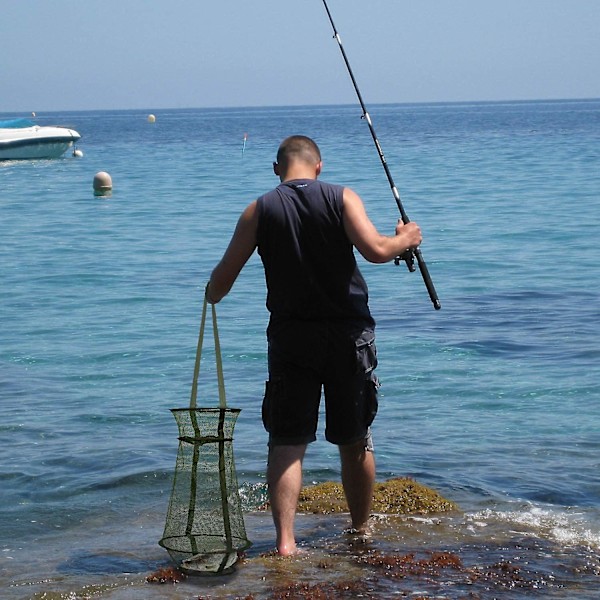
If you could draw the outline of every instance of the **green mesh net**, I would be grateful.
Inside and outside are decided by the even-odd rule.
[[[172,409],[179,428],[179,446],[174,480],[164,533],[159,545],[167,549],[172,559],[185,569],[218,573],[230,569],[237,560],[237,552],[248,548],[250,543],[247,539],[238,487],[233,454],[233,431],[240,409],[197,408],[193,409]]]
[[[219,384],[220,408],[196,408],[196,391],[206,313],[205,301],[197,353],[190,407],[172,409],[179,431],[179,445],[172,491],[163,536],[158,543],[169,552],[172,559],[186,572],[192,574],[218,574],[230,572],[237,560],[238,553],[251,545],[246,534],[233,454],[233,431],[240,409],[226,408],[223,377],[214,305],[212,310]]]

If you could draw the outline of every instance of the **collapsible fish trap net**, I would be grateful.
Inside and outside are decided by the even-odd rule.
[[[207,302],[205,298],[196,358],[190,403],[190,407],[171,409],[179,428],[179,445],[173,485],[164,532],[159,544],[166,549],[181,569],[190,574],[223,574],[231,571],[237,560],[238,552],[250,547],[251,542],[247,539],[238,487],[233,454],[233,431],[240,409],[226,408],[224,381],[215,308],[212,304],[212,314],[219,394],[219,408],[196,408],[197,388],[207,309]]]

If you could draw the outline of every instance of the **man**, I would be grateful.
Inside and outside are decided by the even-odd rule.
[[[267,307],[271,314],[267,331],[269,374],[262,410],[263,423],[270,436],[267,480],[279,554],[290,555],[297,551],[293,525],[302,484],[302,464],[307,445],[315,439],[320,398],[323,387],[326,406],[326,439],[339,446],[343,486],[354,530],[364,533],[370,513],[375,477],[375,465],[370,427],[377,411],[377,379],[373,371],[377,363],[374,341],[374,321],[369,311],[367,287],[356,264],[353,247],[372,263],[386,262],[419,245],[422,238],[418,224],[399,221],[393,236],[381,235],[367,216],[361,198],[350,189],[317,181],[322,168],[321,153],[314,141],[304,136],[292,136],[281,142],[273,168],[281,183],[273,190],[254,201],[243,211],[224,256],[213,271],[206,291],[208,302],[218,303],[230,290],[239,273],[257,247],[264,266],[267,288]]]

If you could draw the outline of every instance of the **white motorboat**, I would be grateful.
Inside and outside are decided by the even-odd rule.
[[[0,160],[27,159],[42,159],[57,158],[63,155],[81,136],[77,131],[65,127],[51,126],[40,126],[27,119],[13,119],[4,121],[0,120]]]

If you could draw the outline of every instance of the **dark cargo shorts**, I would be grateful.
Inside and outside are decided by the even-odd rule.
[[[321,394],[324,390],[326,420],[325,437],[329,442],[339,445],[353,444],[364,438],[370,448],[370,426],[376,415],[378,406],[377,395],[378,381],[374,371],[377,364],[374,330],[370,328],[353,331],[346,324],[292,321],[268,325],[269,373],[262,409],[263,424],[269,433],[269,446],[306,444],[316,440],[316,435]]]

